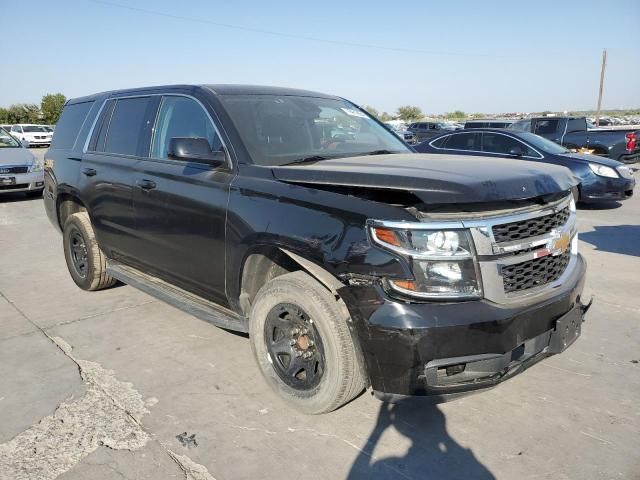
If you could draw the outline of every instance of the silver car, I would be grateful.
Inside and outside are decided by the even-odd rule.
[[[0,128],[0,194],[8,192],[27,192],[28,194],[41,195],[44,185],[43,161],[37,158],[25,148],[23,144],[11,135],[4,129]]]

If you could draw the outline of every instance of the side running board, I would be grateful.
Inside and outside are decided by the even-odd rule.
[[[248,323],[246,319],[210,301],[168,283],[156,277],[151,276],[131,267],[109,259],[107,265],[107,273],[118,280],[172,305],[177,308],[200,319],[211,323],[219,327],[244,333],[248,332]]]

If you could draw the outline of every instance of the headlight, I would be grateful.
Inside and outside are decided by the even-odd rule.
[[[613,168],[598,164],[590,163],[589,162],[589,166],[593,173],[600,176],[612,178],[618,178],[618,174]]]
[[[414,278],[409,280],[388,280],[387,284],[393,289],[407,295],[424,298],[476,298],[481,296],[482,292],[471,236],[468,231],[459,229],[443,230],[389,228],[385,226],[371,226],[370,231],[373,242],[388,250],[401,254],[409,262]]]
[[[42,171],[43,169],[43,160],[38,158],[36,158],[33,163],[30,169],[30,172],[35,172]]]

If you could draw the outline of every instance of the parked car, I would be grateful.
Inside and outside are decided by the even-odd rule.
[[[28,124],[16,124],[11,127],[11,134],[20,140],[27,142],[30,147],[41,146],[49,146],[52,138],[52,132],[48,130],[42,125]]]
[[[418,143],[419,143],[448,131],[453,131],[455,128],[443,122],[416,122],[408,125],[407,130],[413,133],[416,137]]]
[[[483,128],[507,128],[515,122],[514,120],[504,119],[478,119],[474,120],[470,120],[466,121],[464,125],[464,129]]]
[[[574,193],[577,201],[588,203],[617,200],[624,200],[632,196],[635,185],[635,181],[631,169],[620,162],[599,156],[573,152],[549,140],[529,132],[521,132],[498,129],[476,129],[472,132],[455,132],[438,137],[415,147],[418,152],[427,153],[449,153],[453,154],[493,156],[511,158],[515,161],[532,161],[564,166],[570,169],[573,174],[581,180]],[[485,159],[478,157],[479,162]]]
[[[10,132],[12,125],[8,124],[0,124],[0,128],[1,128],[7,131],[5,132]]]
[[[539,117],[521,121],[514,124],[509,128],[518,131],[529,131],[549,139],[571,150],[581,151],[610,158],[628,164],[637,162],[640,158],[640,131],[636,130],[614,129],[606,129],[602,128],[590,129],[585,117],[570,117]]]
[[[395,134],[406,143],[410,145],[413,145],[417,143],[417,139],[414,133],[408,130],[399,127],[393,124],[385,123],[384,125],[393,133]]]
[[[419,155],[365,111],[339,97],[285,88],[223,85],[153,87],[109,92],[67,101],[45,160],[45,209],[52,224],[62,232],[65,259],[72,279],[83,290],[110,288],[118,279],[223,328],[248,333],[256,361],[267,383],[284,399],[305,413],[325,413],[349,401],[370,385],[379,398],[390,399],[411,395],[447,396],[494,386],[550,355],[564,351],[579,336],[586,308],[582,295],[586,265],[578,250],[575,205],[570,191],[578,182],[567,168],[491,157],[482,162],[462,155]],[[354,125],[355,138],[339,141],[325,134],[327,122]]]
[[[30,195],[41,195],[44,185],[43,162],[37,158],[30,152],[15,138],[4,128],[0,128],[0,194],[10,192],[25,192]]]

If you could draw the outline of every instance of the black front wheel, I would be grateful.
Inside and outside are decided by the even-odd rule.
[[[300,271],[283,275],[272,280],[261,288],[254,301],[250,317],[250,333],[252,348],[259,366],[267,382],[282,398],[304,413],[315,414],[330,412],[351,400],[366,388],[366,379],[360,347],[352,336],[348,323],[350,320],[337,299],[323,286],[307,273]]]

